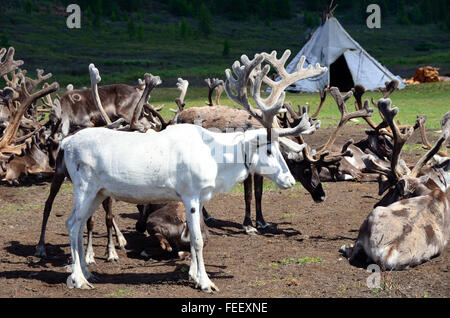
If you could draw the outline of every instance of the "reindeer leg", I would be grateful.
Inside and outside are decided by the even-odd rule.
[[[161,249],[168,252],[172,252],[172,248],[170,244],[166,238],[160,233],[156,233],[155,236],[157,239],[160,245]]]
[[[74,192],[74,207],[70,216],[66,224],[69,234],[71,249],[72,263],[72,274],[68,277],[67,282],[68,287],[71,288],[92,289],[93,287],[88,280],[95,280],[96,278],[89,271],[87,267],[83,245],[83,229],[86,224],[86,222],[92,215],[98,206],[105,198],[98,195],[98,193],[93,194],[93,191],[89,191],[88,187],[84,186],[85,189]]]
[[[112,199],[113,198],[109,197],[102,202],[103,206],[106,212],[107,222],[107,226],[110,232],[111,228],[113,228],[115,232],[116,236],[116,239],[120,249],[124,250],[127,243],[126,239],[124,237],[115,221],[114,216],[112,212]],[[114,245],[112,242],[112,237],[111,235],[111,239],[108,243],[108,245],[111,245],[114,249]],[[118,258],[117,256],[117,260],[118,262]]]
[[[203,238],[201,233],[200,220],[200,210],[203,208],[199,198],[192,198],[183,200],[185,208],[186,217],[190,232],[191,263],[189,273],[189,277],[194,280],[196,287],[200,287],[202,291],[210,293],[214,291],[219,291],[215,284],[210,280],[206,272],[203,256]]]
[[[217,220],[209,214],[205,208],[203,206],[202,211],[203,218],[205,223],[209,223],[210,224],[216,222]]]
[[[40,239],[36,248],[35,256],[44,258],[47,257],[45,247],[45,235],[47,222],[50,214],[53,202],[63,182],[65,177],[64,173],[59,173],[57,168],[55,174],[52,180],[49,196],[46,201],[44,210],[43,217]]]
[[[274,229],[271,225],[264,220],[262,212],[262,205],[263,183],[263,176],[256,174],[255,173],[254,177],[255,189],[254,188],[255,193],[256,211],[256,223],[257,227],[262,227],[260,228],[264,231],[273,231]]]
[[[112,218],[112,222],[114,230],[116,235],[116,239],[120,249],[123,250],[124,250],[127,244],[127,242],[125,238],[121,232],[118,226],[115,221],[114,216]]]
[[[252,176],[250,175],[245,179],[244,183],[244,187],[245,209],[245,215],[243,224],[243,228],[247,234],[252,235],[260,234],[259,233],[255,227],[254,228],[252,223],[251,216],[251,212],[252,190]]]
[[[107,258],[107,262],[119,262],[119,257],[116,252],[114,243],[113,238],[113,218],[111,206],[112,204],[112,199],[109,197],[103,201],[102,204],[105,211],[105,224],[106,222],[108,241],[106,251]]]
[[[86,257],[85,259],[87,264],[90,265],[96,265],[95,260],[95,254],[93,250],[92,242],[92,238],[94,225],[94,221],[93,217],[90,217],[87,221],[88,240],[86,253]]]

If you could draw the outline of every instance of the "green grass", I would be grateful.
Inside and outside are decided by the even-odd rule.
[[[64,17],[53,10],[49,13],[43,11],[26,14],[20,6],[7,6],[0,14],[0,29],[8,34],[10,44],[16,48],[15,58],[24,60],[29,76],[34,77],[36,68],[41,68],[53,74],[52,80],[57,81],[62,89],[71,82],[77,88],[90,85],[88,70],[89,63],[95,63],[102,77],[101,85],[112,83],[122,83],[135,84],[146,72],[160,76],[163,82],[161,86],[153,90],[150,102],[154,105],[166,104],[162,112],[165,119],[173,116],[169,109],[175,107],[174,100],[180,94],[175,87],[176,78],[181,77],[189,80],[190,84],[186,99],[186,107],[203,106],[207,98],[207,88],[203,80],[207,77],[225,77],[225,72],[243,53],[251,57],[258,52],[291,49],[293,57],[305,43],[307,28],[298,17],[303,17],[304,8],[294,0],[292,7],[292,18],[274,21],[234,21],[219,16],[214,18],[212,36],[206,38],[194,33],[183,39],[178,32],[178,24],[182,19],[168,13],[166,4],[144,4],[139,15],[134,14],[134,21],[144,26],[144,38],[140,41],[129,38],[126,21],[112,21],[102,17],[100,27],[94,27],[86,14],[82,15],[82,29],[67,29]],[[412,77],[417,66],[430,65],[440,67],[441,74],[450,73],[450,45],[447,32],[435,24],[399,26],[393,18],[383,18],[382,29],[368,29],[363,20],[338,10],[335,15],[350,35],[366,49],[373,57],[386,66],[394,73],[406,77]],[[449,109],[450,83],[431,83],[404,88],[394,93],[391,97],[395,106],[401,108],[398,117],[403,124],[414,124],[417,114],[428,115],[427,128],[439,130],[439,119]],[[328,97],[319,118],[322,122],[322,128],[336,125],[340,115],[333,99]],[[297,94],[288,93],[285,99],[295,105],[309,105],[312,113],[319,103],[319,96],[313,93]],[[225,38],[230,43],[230,52],[228,56],[221,55]],[[196,30],[195,19],[185,18],[191,29]],[[378,99],[381,95],[376,92],[368,92],[365,97]],[[221,100],[224,105],[235,106],[224,94]],[[373,117],[377,123],[380,119],[376,110]],[[349,110],[353,109],[352,102],[348,102]]]
[[[397,116],[401,123],[407,125],[413,125],[416,120],[416,115],[427,115],[426,127],[429,129],[440,129],[440,119],[450,108],[450,83],[446,82],[441,82],[437,83],[429,83],[417,85],[412,85],[400,90],[395,91],[390,97],[394,106],[399,107],[399,113]],[[175,88],[155,88],[151,96],[150,103],[156,106],[164,104],[165,106],[162,111],[162,115],[167,119],[172,118],[173,114],[168,109],[176,107],[174,102],[175,98],[179,96],[179,91]],[[340,116],[339,111],[334,100],[331,96],[327,96],[325,103],[319,115],[321,122],[321,128],[334,126],[338,123]],[[309,105],[311,115],[316,109],[320,100],[318,93],[303,93],[299,94],[287,93],[285,101],[290,101],[295,108],[299,105]],[[186,97],[186,108],[197,106],[204,106],[207,99],[207,94],[208,90],[205,83],[205,87],[189,87]],[[381,93],[373,91],[368,91],[363,97],[369,99],[373,97],[376,100],[382,97]],[[238,107],[223,93],[221,100],[221,104],[232,107]],[[372,119],[377,123],[381,122],[381,118],[377,110],[375,110]],[[347,102],[348,111],[354,111],[354,98]],[[361,118],[360,123],[368,127]]]
[[[117,298],[131,297],[133,293],[128,290],[120,289],[117,291],[109,294],[110,297]]]
[[[38,210],[42,210],[44,205],[40,204],[21,204],[11,203],[7,203],[0,206],[0,214],[14,214],[21,213],[29,211]]]
[[[0,12],[0,29],[8,35],[9,44],[16,48],[16,57],[24,60],[24,67],[32,74],[36,68],[42,68],[54,74],[53,79],[57,81],[64,87],[71,82],[76,87],[89,86],[88,63],[95,63],[103,78],[102,84],[119,82],[134,83],[147,72],[161,76],[166,86],[179,76],[193,79],[199,86],[205,77],[224,77],[224,70],[244,53],[251,57],[257,52],[290,49],[295,55],[306,42],[308,30],[302,21],[305,7],[298,1],[292,1],[292,18],[269,22],[253,19],[246,21],[235,21],[219,16],[214,16],[211,36],[207,38],[200,36],[195,32],[185,38],[180,36],[178,25],[183,18],[171,15],[167,9],[167,4],[145,2],[140,9],[141,13],[132,15],[135,22],[143,25],[143,40],[131,39],[127,31],[127,21],[113,21],[103,17],[99,27],[94,26],[84,11],[82,18],[81,29],[68,29],[64,17],[52,8],[50,13],[45,10],[26,14],[20,4],[7,7]],[[396,23],[394,18],[383,18],[382,29],[368,29],[363,18],[350,15],[339,9],[335,13],[340,22],[353,38],[363,46],[372,56],[390,69],[393,73],[408,77],[412,76],[416,67],[427,63],[440,68],[443,74],[450,72],[450,66],[448,32],[439,28],[436,24],[400,26]],[[230,51],[228,56],[222,56],[224,40],[228,40]],[[197,23],[194,18],[184,18],[191,28],[196,31]],[[64,11],[64,6],[58,6],[58,11]],[[321,16],[319,12],[313,15]]]
[[[283,265],[296,264],[303,264],[310,263],[315,264],[322,263],[324,260],[320,257],[305,257],[301,258],[289,257],[290,258],[285,258],[279,261],[273,262],[268,265],[271,267],[277,267],[281,264]]]

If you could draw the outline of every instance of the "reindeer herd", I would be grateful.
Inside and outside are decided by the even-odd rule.
[[[88,65],[92,86],[88,89],[69,89],[52,101],[51,94],[59,90],[58,83],[46,84],[52,75],[37,69],[37,79],[30,79],[21,67],[24,61],[14,61],[14,48],[0,50],[0,73],[7,85],[0,93],[0,175],[4,181],[15,184],[25,175],[52,176],[49,195],[45,203],[40,240],[36,247],[36,256],[46,257],[45,240],[46,225],[56,196],[66,177],[74,184],[74,205],[66,223],[70,241],[72,270],[66,284],[71,288],[92,288],[96,278],[87,267],[96,262],[92,246],[93,214],[101,203],[106,213],[107,237],[107,261],[118,261],[113,232],[120,248],[125,248],[126,241],[115,221],[112,211],[113,199],[136,204],[140,214],[135,230],[155,236],[164,251],[190,251],[189,278],[206,293],[219,290],[206,273],[202,250],[209,236],[207,223],[214,222],[214,212],[209,213],[204,206],[215,194],[229,192],[236,183],[244,182],[245,213],[242,227],[249,235],[273,229],[264,219],[262,211],[263,180],[266,176],[281,189],[287,189],[299,181],[317,203],[327,199],[321,182],[352,180],[360,182],[378,182],[380,199],[360,227],[358,238],[354,245],[339,249],[352,265],[358,262],[375,263],[385,270],[399,270],[418,265],[441,254],[450,236],[449,174],[450,166],[446,145],[450,130],[450,112],[443,114],[441,121],[442,134],[434,146],[427,140],[425,128],[426,116],[418,116],[415,126],[402,126],[395,121],[398,111],[389,98],[399,84],[394,80],[380,90],[384,96],[377,101],[362,100],[366,89],[359,84],[343,95],[336,87],[325,87],[320,93],[320,105],[311,117],[306,106],[295,110],[285,99],[285,88],[298,81],[323,74],[328,69],[319,65],[304,68],[305,58],[301,58],[295,72],[287,73],[284,66],[291,53],[287,49],[279,59],[276,52],[256,54],[252,60],[245,55],[225,71],[226,80],[206,79],[209,90],[207,106],[183,108],[189,82],[179,78],[177,86],[181,93],[175,101],[174,117],[167,121],[149,102],[151,91],[161,83],[160,77],[147,74],[134,86],[119,84],[98,86],[101,78],[94,64]],[[323,146],[315,149],[304,140],[320,127],[319,113],[328,94],[334,99],[341,114],[339,123]],[[427,153],[414,164],[406,163],[401,157],[402,148],[415,130],[420,131]],[[338,137],[347,122],[361,117],[370,127],[364,139],[357,141],[337,142]],[[219,105],[222,91],[242,109]],[[251,204],[253,188],[256,202],[256,225],[251,220]],[[376,107],[383,119],[377,124],[371,118]],[[84,226],[89,232],[86,252],[83,245]],[[347,102],[354,98],[355,111],[348,111]],[[278,76],[277,82],[267,75],[272,68]],[[271,90],[268,95],[261,96],[263,84]]]

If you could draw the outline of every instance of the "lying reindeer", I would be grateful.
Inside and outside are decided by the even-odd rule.
[[[52,156],[53,150],[59,143],[54,137],[55,129],[59,123],[59,119],[56,113],[57,108],[53,106],[48,121],[38,112],[37,102],[42,98],[50,100],[50,94],[58,90],[58,83],[54,82],[50,85],[44,81],[51,78],[52,73],[44,74],[44,70],[37,69],[37,79],[32,79],[24,75],[28,72],[17,68],[24,62],[14,60],[15,49],[11,46],[8,50],[0,48],[0,75],[5,81],[8,86],[0,91],[0,179],[11,184],[19,184],[19,178],[24,175],[33,174],[47,175],[51,174],[54,164]],[[44,82],[40,90],[39,85]]]
[[[389,191],[377,205],[360,227],[359,233],[355,246],[350,248],[344,246],[340,249],[349,259],[350,263],[355,263],[365,258],[370,262],[375,262],[384,270],[399,270],[416,266],[437,256],[442,252],[448,241],[450,233],[450,178],[449,174],[450,164],[450,159],[429,168],[423,166],[436,154],[449,137],[450,131],[450,120],[444,120],[442,127],[443,133],[436,143],[416,164],[411,171],[400,158],[401,149],[414,130],[410,128],[402,133],[393,120],[398,111],[397,107],[391,110],[391,99],[381,99],[378,103],[378,108],[392,131],[394,140],[394,146],[390,169],[377,164],[370,155],[364,158],[368,169],[386,176],[392,185]]]
[[[373,122],[369,116],[361,116],[369,125],[372,129],[366,131],[367,137],[360,140],[348,146],[348,150],[353,156],[345,156],[340,162],[339,169],[332,171],[326,167],[320,168],[320,180],[325,182],[330,181],[337,181],[354,180],[362,182],[377,181],[376,175],[365,172],[365,165],[362,159],[365,155],[370,154],[377,160],[379,165],[389,166],[392,149],[392,133],[387,129],[384,122],[378,125]],[[356,85],[349,93],[341,97],[339,91],[335,88],[330,89],[326,87],[321,92],[321,102],[315,113],[317,115],[328,92],[335,100],[341,113],[343,108],[347,109],[346,102],[353,95],[355,99],[355,107],[357,111],[363,110],[369,102],[367,99],[363,104],[362,96],[365,92],[365,88],[361,85]],[[398,81],[394,80],[390,82],[386,82],[386,87],[380,90],[385,98],[389,97],[398,86]],[[288,108],[288,114],[294,119],[299,118],[302,112],[295,112],[292,108]],[[336,141],[330,149],[337,152],[345,143]],[[286,115],[282,120],[285,126],[290,124],[289,120]],[[372,98],[372,103],[376,107],[374,103]]]
[[[136,230],[141,233],[147,231],[149,235],[157,239],[162,250],[168,252],[177,251],[180,258],[184,258],[186,251],[190,251],[190,236],[189,229],[186,218],[184,206],[182,202],[173,201],[168,203],[158,204],[153,204],[139,205],[140,217],[136,224]],[[209,232],[201,217],[200,220],[200,227],[204,243],[205,246],[209,236]],[[143,208],[147,211],[142,211]]]

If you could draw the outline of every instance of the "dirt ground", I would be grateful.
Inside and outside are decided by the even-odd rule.
[[[402,271],[386,272],[381,273],[381,289],[367,288],[366,281],[371,274],[364,269],[352,266],[339,253],[340,246],[354,242],[361,224],[379,198],[376,183],[339,182],[323,184],[328,197],[324,203],[316,204],[302,186],[287,190],[270,190],[265,192],[263,198],[263,210],[265,219],[276,227],[276,232],[253,236],[246,235],[241,228],[244,215],[243,193],[217,195],[205,207],[219,221],[214,227],[210,227],[210,239],[204,250],[206,269],[212,281],[220,288],[220,292],[208,295],[193,287],[193,283],[188,281],[189,260],[178,260],[175,256],[154,254],[157,248],[146,235],[136,233],[134,228],[138,214],[135,206],[121,202],[114,202],[113,209],[118,224],[128,242],[126,250],[118,250],[121,263],[107,263],[105,253],[107,241],[103,210],[96,211],[94,246],[97,265],[89,268],[100,280],[92,291],[68,289],[65,283],[69,274],[66,270],[70,255],[69,241],[65,224],[72,206],[72,188],[70,183],[64,184],[57,198],[49,220],[46,240],[48,259],[41,259],[33,256],[39,237],[44,203],[49,191],[49,182],[45,181],[28,186],[12,187],[0,184],[0,297],[234,297],[259,297],[450,297],[449,245],[442,255],[415,268]],[[347,126],[341,138],[362,138],[367,126],[362,124]],[[324,142],[330,131],[326,129],[322,129],[308,139],[314,146]],[[403,153],[408,162],[417,162],[420,151],[414,149]],[[139,254],[145,249],[151,258],[144,258]],[[63,217],[55,217],[57,211],[67,211]],[[417,142],[417,135],[408,144]],[[430,139],[435,140],[434,134]]]

